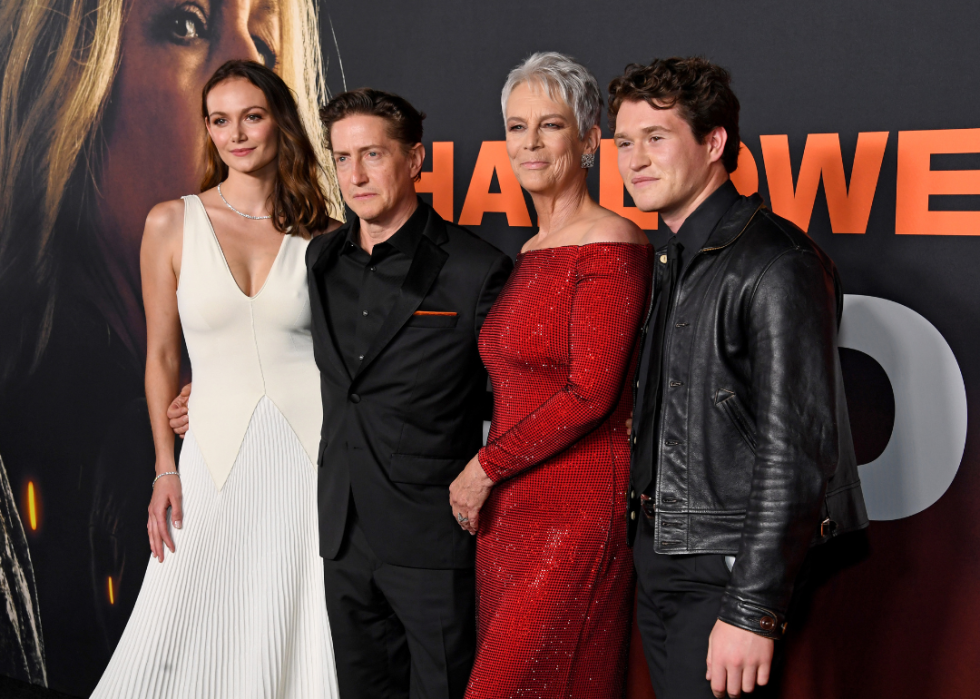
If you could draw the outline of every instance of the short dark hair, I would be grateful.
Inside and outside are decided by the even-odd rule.
[[[727,70],[699,56],[686,58],[676,57],[654,60],[649,65],[631,64],[626,67],[623,75],[612,80],[609,86],[609,126],[614,132],[616,117],[623,101],[645,101],[656,109],[669,109],[678,105],[680,115],[690,127],[695,138],[702,143],[715,127],[723,127],[727,133],[727,141],[721,160],[729,174],[736,169],[740,147],[739,128],[739,102],[730,85],[732,77]]]
[[[319,116],[324,127],[327,144],[331,149],[330,130],[333,124],[349,116],[358,115],[378,116],[386,120],[390,136],[401,143],[406,148],[411,148],[422,141],[424,113],[417,110],[405,99],[395,94],[369,88],[361,88],[338,94],[319,110]]]

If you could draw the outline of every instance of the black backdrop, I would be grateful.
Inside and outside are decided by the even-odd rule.
[[[980,92],[975,88],[980,57],[980,8],[973,3],[865,2],[631,2],[619,0],[534,3],[505,0],[482,4],[453,2],[333,4],[322,9],[326,37],[332,21],[344,70],[332,63],[327,79],[332,90],[368,86],[398,92],[427,113],[425,143],[453,142],[453,215],[459,220],[482,142],[503,140],[499,93],[508,70],[534,50],[565,51],[589,67],[604,86],[630,62],[646,62],[655,57],[701,54],[731,70],[742,107],[742,138],[758,166],[760,193],[771,200],[760,136],[786,135],[795,187],[809,134],[839,134],[844,173],[849,181],[859,132],[888,132],[865,234],[833,234],[823,183],[816,195],[807,231],[839,264],[846,294],[885,298],[918,313],[939,331],[955,357],[966,389],[967,407],[946,396],[952,408],[931,404],[943,397],[929,394],[896,395],[878,361],[865,354],[845,349],[843,359],[859,454],[868,462],[880,456],[891,438],[896,404],[912,403],[912,421],[927,420],[934,409],[964,422],[980,392],[980,377],[973,362],[980,339],[980,297],[974,271],[980,257],[980,216],[929,221],[911,234],[896,234],[899,132],[980,128]],[[980,637],[980,540],[978,521],[980,449],[975,418],[969,420],[963,459],[949,490],[923,512],[870,525],[868,549],[822,585],[805,628],[795,630],[786,697],[965,697],[980,679],[975,649]],[[486,213],[476,231],[513,255],[533,229],[509,226],[503,213]],[[929,197],[930,210],[980,211],[980,186],[969,182],[953,195]],[[980,170],[980,146],[972,146],[975,155],[931,156],[933,170]],[[869,495],[880,513],[911,484],[898,473]],[[904,458],[926,480],[935,479],[927,445]],[[631,695],[646,696],[643,668],[631,667]],[[957,132],[950,137],[969,153],[977,132]],[[947,424],[949,451],[958,453],[964,434]],[[600,174],[593,170],[590,184],[598,197]],[[653,230],[651,239],[661,242],[666,233]]]

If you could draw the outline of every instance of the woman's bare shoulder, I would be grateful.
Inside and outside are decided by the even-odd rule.
[[[607,210],[603,209],[594,219],[583,233],[580,245],[596,243],[620,243],[645,244],[649,242],[645,233],[634,223],[625,218]]]
[[[184,202],[180,199],[158,203],[151,209],[146,219],[143,236],[143,245],[145,249],[160,251],[173,248],[180,245],[183,237]]]
[[[184,214],[184,201],[179,199],[157,203],[149,212],[146,219],[144,235],[151,235],[155,237],[166,236],[173,234],[179,234],[182,230]]]

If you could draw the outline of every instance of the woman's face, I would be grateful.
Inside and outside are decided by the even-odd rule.
[[[514,171],[521,186],[532,194],[559,191],[581,176],[581,156],[585,151],[594,152],[598,145],[598,134],[589,133],[584,140],[579,138],[578,125],[572,108],[563,102],[552,100],[542,86],[523,83],[513,89],[507,101],[505,122],[507,151]]]
[[[224,81],[213,87],[207,98],[208,117],[206,121],[206,127],[221,159],[230,169],[245,173],[254,173],[269,167],[275,167],[279,135],[263,91],[247,80],[238,78]]]
[[[278,3],[271,0],[133,0],[122,31],[121,60],[104,125],[106,149],[98,179],[98,225],[106,252],[120,257],[116,268],[138,277],[139,247],[146,215],[155,203],[199,191],[205,134],[201,122],[201,90],[216,68],[229,59],[252,59],[274,68],[280,51],[281,36]]]

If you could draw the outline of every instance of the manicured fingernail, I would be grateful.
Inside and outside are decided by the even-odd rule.
[[[178,520],[174,522],[174,527],[177,529],[181,529],[181,526],[182,524],[180,520]]]

